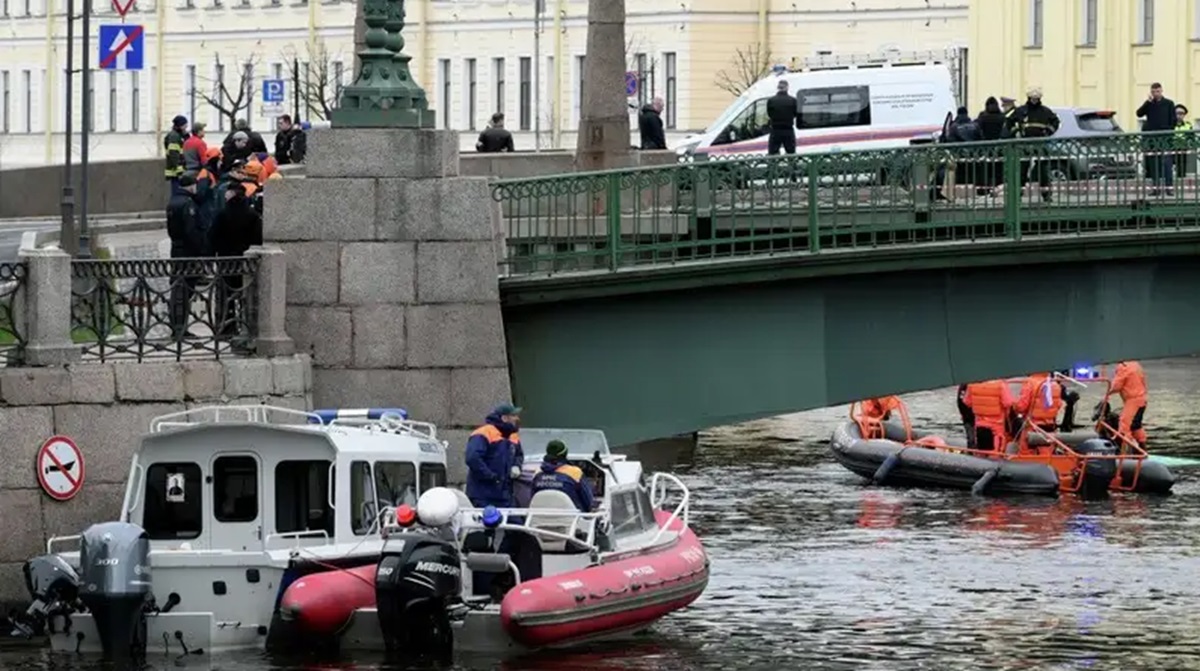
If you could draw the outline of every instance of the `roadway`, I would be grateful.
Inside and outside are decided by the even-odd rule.
[[[11,262],[16,261],[24,232],[57,232],[61,228],[61,217],[37,217],[28,218],[0,219],[0,262]],[[102,215],[89,219],[96,234],[104,232],[116,232],[124,230],[146,230],[146,227],[155,225],[154,221],[163,222],[163,215],[156,213],[131,213],[119,215]]]

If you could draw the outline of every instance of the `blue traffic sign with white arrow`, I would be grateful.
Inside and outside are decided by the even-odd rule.
[[[113,24],[99,26],[99,68],[105,70],[142,70],[144,62],[144,27],[140,25]]]

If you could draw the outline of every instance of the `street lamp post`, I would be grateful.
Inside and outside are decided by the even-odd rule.
[[[403,53],[405,42],[402,34],[405,16],[404,0],[363,0],[363,16],[367,29],[365,33],[365,46],[358,54],[360,65],[355,83],[342,89],[338,108],[331,113],[331,125],[335,127],[432,129],[435,125],[435,113],[429,106],[425,91],[413,80],[409,65],[411,57]]]
[[[90,245],[88,221],[89,153],[90,127],[92,123],[91,77],[89,45],[90,41],[90,17],[92,8],[91,0],[83,0],[83,11],[81,57],[81,98],[83,105],[81,124],[81,164],[80,169],[81,177],[78,255],[83,258],[90,257]]]
[[[61,249],[73,256],[76,251],[75,246],[77,242],[74,225],[74,196],[72,166],[72,137],[73,107],[72,103],[74,66],[74,0],[66,0],[66,63],[65,74],[66,98],[64,148],[64,166],[61,201],[61,220],[59,240]]]

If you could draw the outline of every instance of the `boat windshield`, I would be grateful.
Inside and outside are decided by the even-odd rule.
[[[648,492],[643,487],[639,486],[634,488],[613,492],[611,502],[610,518],[613,536],[618,537],[635,535],[648,531],[655,530],[659,528]]]

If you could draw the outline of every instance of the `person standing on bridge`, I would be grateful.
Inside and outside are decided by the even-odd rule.
[[[1016,109],[1008,119],[1013,137],[1026,138],[1048,138],[1058,131],[1061,122],[1056,113],[1042,102],[1042,93],[1039,87],[1032,87],[1028,90],[1026,104]],[[1050,167],[1046,158],[1038,157],[1033,159],[1032,171],[1036,176],[1043,201],[1051,202],[1050,177]],[[1045,146],[1030,149],[1038,153],[1045,153]]]
[[[179,177],[184,173],[183,146],[188,136],[187,130],[187,118],[181,115],[173,117],[171,129],[165,134],[163,142],[166,156],[164,175],[169,185],[169,196],[173,197],[177,189]]]
[[[207,143],[204,139],[206,126],[204,123],[196,122],[192,126],[190,135],[185,140],[182,146],[182,153],[184,164],[184,171],[194,174],[198,173],[203,167],[208,147]]]
[[[640,136],[640,150],[667,150],[664,127],[661,113],[665,106],[663,98],[655,97],[651,103],[641,108],[638,119],[638,128]]]
[[[524,456],[518,433],[521,409],[510,404],[500,404],[486,417],[485,423],[471,434],[466,445],[465,459],[468,470],[466,493],[474,506],[481,508],[491,505],[501,508],[510,508],[514,506],[513,481],[520,477]]]
[[[1144,449],[1147,442],[1147,434],[1143,427],[1144,414],[1147,403],[1147,384],[1144,371],[1138,361],[1120,361],[1115,370],[1109,392],[1118,394],[1122,397],[1123,405],[1119,420],[1118,432],[1126,440],[1134,440]]]
[[[1170,140],[1165,137],[1142,138],[1146,177],[1151,179],[1154,186],[1150,192],[1151,196],[1159,194],[1159,187],[1165,185],[1167,195],[1171,195],[1173,188],[1173,153]],[[1175,129],[1175,102],[1164,96],[1161,83],[1155,82],[1151,86],[1148,98],[1136,111],[1137,117],[1145,119],[1141,131],[1148,133],[1160,133]]]
[[[195,175],[185,172],[178,179],[167,209],[167,230],[170,240],[170,259],[193,258],[204,254],[200,221],[200,208],[196,202],[197,184]],[[187,330],[196,278],[193,273],[185,273],[182,264],[171,263],[171,290],[169,300],[169,317],[173,340],[181,340],[188,336]]]
[[[778,155],[781,149],[788,154],[796,154],[796,130],[799,117],[798,101],[788,93],[789,85],[787,80],[781,79],[777,85],[777,94],[767,99],[767,113],[770,125],[770,129],[768,141],[768,155]]]

